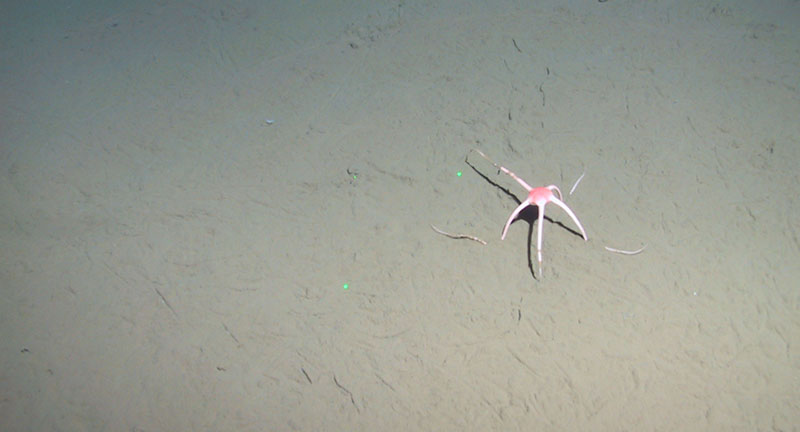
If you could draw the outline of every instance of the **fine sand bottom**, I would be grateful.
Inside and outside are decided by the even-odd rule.
[[[23,2],[3,12],[0,82],[0,429],[7,431],[355,430],[384,431],[795,430],[800,423],[800,203],[798,199],[800,116],[800,6],[795,2],[632,2],[459,2],[452,9],[429,2],[262,2],[243,0],[218,7],[209,2],[131,2],[42,6]],[[549,204],[543,229],[543,276],[536,269],[536,209],[524,210],[501,242],[502,225],[526,193],[515,181],[472,152],[477,147],[534,186],[557,185],[589,235],[585,243],[567,213]],[[437,234],[431,227],[478,238],[487,244]],[[647,245],[638,256],[610,253],[604,247],[632,250]],[[573,194],[566,192],[583,172],[585,176]]]

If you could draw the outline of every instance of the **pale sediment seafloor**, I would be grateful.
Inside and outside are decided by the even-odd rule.
[[[799,304],[800,206],[797,196],[800,125],[798,5],[794,2],[672,2],[663,5],[611,0],[604,2],[491,3],[463,2],[452,8],[421,2],[376,5],[369,2],[201,5],[194,3],[73,5],[51,9],[26,3],[10,7],[0,19],[0,203],[0,427],[6,430],[791,430],[800,422]],[[481,158],[464,159],[476,147],[535,187],[556,184],[587,231],[586,243],[568,215],[548,205],[543,238],[543,276],[536,269],[536,211],[524,211],[500,242],[503,224],[525,194],[518,184]],[[633,250],[648,245],[637,255],[612,254],[605,247]],[[440,235],[429,226],[486,241]],[[587,173],[573,194],[565,193],[582,173]]]

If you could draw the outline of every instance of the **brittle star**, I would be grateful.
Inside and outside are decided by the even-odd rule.
[[[512,172],[504,167],[498,165],[490,159],[480,150],[473,149],[497,168],[511,177],[519,183],[528,193],[528,197],[512,212],[505,225],[502,233],[501,240],[504,240],[511,222],[516,218],[523,209],[529,206],[534,205],[538,207],[537,246],[537,256],[539,268],[539,274],[542,275],[542,237],[545,208],[546,204],[551,202],[562,208],[572,219],[576,224],[580,230],[585,241],[589,240],[582,225],[574,213],[562,200],[562,195],[560,190],[556,185],[551,185],[544,187],[532,187]]]

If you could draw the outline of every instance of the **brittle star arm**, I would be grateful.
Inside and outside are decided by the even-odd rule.
[[[575,214],[573,212],[565,203],[558,198],[554,196],[550,197],[550,201],[562,208],[573,220],[576,224],[580,230],[582,234],[585,241],[588,241],[588,238],[582,225]]]
[[[504,240],[508,229],[511,223],[518,215],[522,210],[531,204],[530,200],[526,199],[514,210],[505,224],[501,238],[501,240]]]
[[[532,187],[529,185],[527,183],[512,172],[504,167],[500,166],[498,168],[511,177],[515,180],[524,188],[529,192],[532,190]]]
[[[539,209],[537,228],[537,255],[539,274],[541,277],[542,273],[542,243],[543,231],[544,213],[545,207],[547,203],[545,202]]]
[[[472,149],[477,152],[494,166],[511,177],[515,180],[524,188],[529,192],[533,189],[533,188],[515,174],[509,170],[504,167],[499,165],[493,161],[480,150],[476,149]]]

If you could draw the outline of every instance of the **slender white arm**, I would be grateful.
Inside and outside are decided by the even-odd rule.
[[[542,241],[543,231],[544,213],[546,203],[539,207],[537,234],[537,254],[539,273],[540,277],[542,277]]]
[[[576,224],[580,230],[582,234],[585,241],[588,241],[588,238],[582,225],[576,216],[570,208],[562,201],[554,196],[550,200],[550,201],[561,207],[573,220]]]
[[[526,199],[513,211],[505,225],[501,238],[501,240],[504,240],[508,229],[511,223],[518,215],[523,209],[531,204],[529,199]]]

